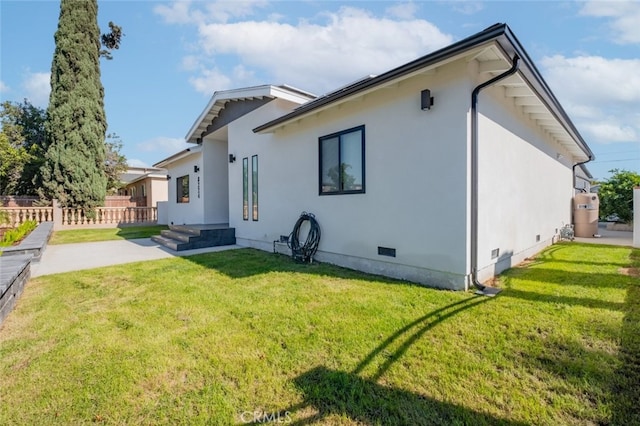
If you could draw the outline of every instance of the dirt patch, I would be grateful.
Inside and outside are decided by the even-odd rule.
[[[528,257],[523,260],[523,261],[516,265],[518,267],[525,267],[537,262],[537,259],[534,257]]]
[[[640,277],[640,268],[620,268],[619,267],[618,272],[623,275],[635,277]]]

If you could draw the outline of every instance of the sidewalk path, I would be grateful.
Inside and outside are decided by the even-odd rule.
[[[50,274],[81,270],[126,263],[192,255],[240,248],[236,245],[179,251],[173,251],[161,246],[147,238],[138,239],[54,245],[47,245],[40,262],[31,263],[31,278]]]
[[[598,238],[593,237],[589,238],[580,237],[576,237],[574,241],[585,243],[601,244],[612,245],[627,246],[631,247],[633,244],[633,232],[625,231],[617,231],[607,230],[603,225],[599,225],[598,230],[600,237]]]

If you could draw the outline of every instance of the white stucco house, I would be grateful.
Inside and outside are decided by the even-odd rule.
[[[498,24],[465,39],[375,77],[365,78],[319,98],[287,86],[263,86],[216,92],[185,137],[194,146],[155,165],[169,170],[169,221],[174,224],[224,224],[234,229],[238,245],[272,251],[276,240],[289,233],[302,211],[313,212],[323,231],[316,256],[317,260],[442,288],[465,289],[482,282],[552,243],[562,225],[571,222],[571,202],[574,191],[574,167],[595,157],[508,25]],[[287,245],[275,244],[284,253]]]

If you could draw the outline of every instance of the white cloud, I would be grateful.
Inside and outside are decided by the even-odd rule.
[[[548,72],[544,73],[551,79],[558,82],[558,90],[566,93],[570,93],[572,98],[588,103],[612,100],[619,102],[640,102],[640,59],[609,59],[597,56],[581,56],[569,58],[559,55],[543,58],[541,62]]]
[[[633,44],[640,43],[640,2],[636,1],[605,1],[599,0],[597,1],[590,1],[586,2],[580,12],[582,15],[609,18],[613,19],[609,24],[614,41],[621,44]]]
[[[458,0],[452,2],[453,10],[457,12],[461,13],[465,15],[472,15],[481,11],[484,7],[483,2],[479,1]]]
[[[0,93],[4,93],[10,91],[10,88],[2,81],[0,81]]]
[[[183,57],[182,61],[181,68],[186,71],[194,71],[199,69],[200,67],[200,61],[197,55],[188,55],[184,57]]]
[[[154,8],[154,12],[162,17],[166,23],[175,24],[184,24],[193,23],[200,24],[206,22],[219,22],[224,23],[233,18],[252,16],[256,8],[265,6],[269,3],[265,0],[252,0],[232,1],[226,0],[202,3],[201,1],[197,6],[204,6],[203,10],[191,7],[193,3],[189,0],[178,0],[169,5],[160,4]]]
[[[595,137],[595,140],[605,143],[625,142],[634,141],[638,141],[640,135],[637,130],[626,124],[621,122],[614,117],[607,117],[606,121],[603,120],[598,122],[586,122],[581,125],[582,128]]]
[[[415,15],[418,10],[418,6],[412,2],[403,3],[392,6],[386,9],[386,14],[391,17],[400,19],[405,20],[414,19]]]
[[[141,160],[137,159],[127,159],[127,162],[128,166],[133,167],[150,167],[147,163]]]
[[[49,95],[51,90],[50,83],[50,72],[27,72],[23,80],[22,85],[25,91],[25,97],[35,106],[46,108],[49,101]]]
[[[203,21],[204,17],[200,12],[193,12],[190,10],[191,2],[190,0],[185,0],[183,1],[175,1],[169,6],[161,4],[154,7],[154,12],[162,17],[166,23],[175,24],[184,24]]]
[[[640,123],[635,114],[640,108],[640,75],[636,72],[640,67],[640,59],[610,59],[594,56],[581,56],[570,58],[559,55],[542,58],[543,75],[585,137],[599,143],[626,142],[637,142],[640,137]]]
[[[424,20],[416,19],[399,21],[386,18],[379,18],[362,9],[343,7],[337,12],[323,14],[324,24],[317,24],[301,21],[295,25],[270,21],[245,21],[234,23],[218,23],[200,24],[199,30],[202,53],[213,57],[217,55],[235,55],[247,70],[252,68],[263,71],[276,83],[287,83],[304,89],[321,93],[368,74],[378,74],[450,43],[453,37],[443,33],[434,25]],[[207,74],[203,74],[198,80],[221,79],[221,69],[215,69]],[[230,77],[231,82],[223,81],[235,86],[236,81]]]
[[[183,138],[158,137],[141,142],[136,145],[137,149],[144,152],[157,152],[167,154],[173,154],[189,147]]]
[[[246,17],[253,14],[255,8],[267,5],[267,1],[261,0],[253,0],[231,1],[225,0],[227,1],[219,1],[208,3],[206,7],[207,13],[207,17],[211,20],[218,22],[228,22],[231,18],[240,17]]]
[[[196,77],[189,78],[189,82],[198,92],[209,95],[213,94],[214,91],[229,89],[233,87],[231,79],[218,69],[214,68],[212,69],[205,69],[201,70],[200,75]]]

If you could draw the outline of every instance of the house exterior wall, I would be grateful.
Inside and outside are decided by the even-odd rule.
[[[166,178],[162,177],[163,178],[148,178],[148,183],[147,206],[153,207],[157,206],[158,202],[168,201],[168,182]]]
[[[560,145],[552,141],[531,122],[523,117],[511,101],[504,99],[501,88],[489,88],[481,93],[478,106],[479,114],[479,165],[478,194],[479,200],[478,223],[478,279],[482,281],[518,263],[552,243],[562,225],[571,222],[571,200],[573,195],[571,155]],[[492,252],[495,248],[499,250],[498,256],[492,259]]]
[[[205,139],[203,142],[203,166],[200,173],[196,174],[197,177],[202,179],[200,191],[195,195],[202,198],[204,203],[204,215],[202,223],[215,224],[228,223],[229,218],[228,156],[227,141],[219,140],[211,140]]]
[[[251,129],[269,120],[271,114],[263,107],[237,120],[229,126],[230,153],[235,151],[238,161],[229,169],[230,224],[235,227],[238,243],[269,250],[280,235],[288,235],[302,210],[314,213],[323,231],[317,259],[353,268],[448,288],[463,289],[467,281],[467,129],[465,125],[469,106],[470,85],[466,65],[453,62],[434,74],[424,74],[366,95],[364,99],[353,101],[304,119],[273,134],[253,135]],[[365,125],[366,194],[319,195],[318,137],[361,125]],[[242,221],[242,159],[257,154],[259,159],[259,221]],[[420,91],[427,88],[431,90],[435,105],[428,111],[420,110]],[[378,246],[396,249],[396,257],[378,256]]]
[[[197,165],[203,171],[202,156],[202,152],[196,152],[182,159],[173,162],[167,167],[168,175],[172,177],[168,182],[168,212],[169,224],[179,225],[186,224],[200,224],[204,223],[204,198],[197,198],[197,173],[194,173],[194,165]],[[189,175],[189,203],[177,203],[177,183],[178,177]]]

